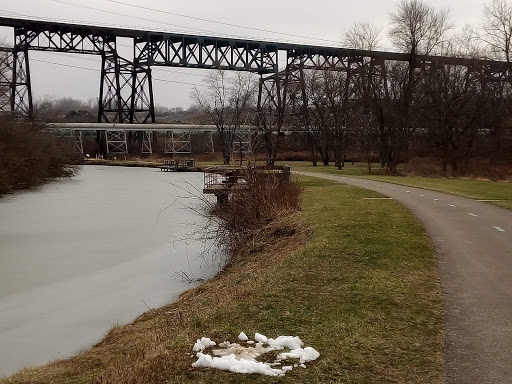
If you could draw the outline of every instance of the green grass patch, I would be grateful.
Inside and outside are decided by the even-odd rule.
[[[443,360],[443,318],[439,279],[433,249],[424,229],[410,212],[394,200],[363,200],[376,193],[349,186],[312,178],[304,178],[305,193],[302,211],[266,229],[253,248],[252,244],[218,277],[184,294],[176,303],[144,314],[132,324],[113,329],[99,345],[75,358],[21,373],[1,383],[113,383],[189,383],[444,383]],[[234,341],[241,330],[251,337],[258,332],[274,338],[280,335],[295,335],[321,353],[321,357],[305,369],[297,368],[282,378],[235,374],[191,367],[195,359],[190,352],[196,339],[204,336],[219,341]],[[284,227],[297,229],[284,231]]]
[[[343,170],[339,170],[333,166],[327,166],[319,165],[315,168],[308,162],[289,162],[294,171],[316,172],[341,176],[351,176],[364,178],[436,191],[442,192],[478,200],[487,200],[491,203],[505,208],[512,209],[512,183],[508,182],[454,178],[435,178],[381,175],[375,174],[369,176],[366,164],[357,163],[353,165],[347,164]],[[379,171],[376,163],[372,169]]]

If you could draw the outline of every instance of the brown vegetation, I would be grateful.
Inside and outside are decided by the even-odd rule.
[[[491,160],[483,158],[475,158],[469,160],[465,163],[463,168],[459,170],[459,174],[465,178],[499,181],[512,181],[512,166],[505,164],[494,164]],[[431,177],[444,177],[442,161],[438,158],[432,157],[418,157],[412,159],[407,163],[400,166],[400,174],[408,176]],[[449,167],[448,169],[452,174],[453,172]]]
[[[61,141],[51,133],[42,132],[28,124],[5,120],[1,120],[0,125],[0,194],[8,193],[18,189],[27,188],[39,185],[48,180],[74,175],[81,160],[81,156],[73,152],[73,143]]]
[[[268,173],[248,167],[248,175],[244,179],[244,188],[234,189],[226,204],[212,206],[213,219],[217,228],[216,239],[226,246],[230,253],[247,243],[252,242],[254,237],[275,220],[286,216],[299,208],[302,189],[297,183],[289,183],[288,176],[281,173]]]

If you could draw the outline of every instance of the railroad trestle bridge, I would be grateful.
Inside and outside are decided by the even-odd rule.
[[[0,26],[12,27],[14,31],[14,47],[2,48],[8,58],[0,72],[0,110],[18,111],[30,117],[33,113],[29,55],[30,50],[100,55],[102,60],[97,123],[155,124],[154,100],[152,82],[152,68],[156,66],[247,71],[260,75],[258,101],[258,118],[255,124],[264,131],[271,129],[281,130],[284,125],[293,126],[297,121],[286,121],[295,111],[308,110],[305,88],[305,71],[320,70],[342,72],[346,73],[345,91],[348,98],[352,84],[365,77],[386,87],[388,74],[386,65],[390,62],[407,62],[418,74],[441,70],[448,66],[463,66],[474,79],[491,91],[502,89],[505,83],[510,83],[511,65],[506,62],[471,58],[417,55],[393,52],[373,51],[277,42],[182,34],[141,30],[0,17]],[[117,38],[128,38],[133,40],[133,57],[127,58],[121,57],[117,50]],[[280,70],[279,63],[285,63],[285,67]],[[123,141],[112,138],[112,142]]]

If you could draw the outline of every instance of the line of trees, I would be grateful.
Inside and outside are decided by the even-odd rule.
[[[378,154],[382,166],[392,173],[396,173],[399,161],[407,160],[413,145],[420,146],[422,151],[441,158],[443,172],[457,176],[472,156],[480,155],[489,157],[495,163],[503,162],[512,156],[510,145],[506,146],[506,138],[510,137],[512,98],[512,70],[493,73],[484,66],[461,66],[419,62],[418,55],[431,55],[487,58],[509,62],[512,37],[512,7],[507,0],[493,0],[484,7],[482,23],[479,27],[466,27],[455,34],[447,11],[436,9],[419,0],[401,0],[394,12],[390,14],[389,37],[397,49],[410,55],[409,62],[349,61],[341,71],[301,69],[286,80],[288,110],[285,124],[303,132],[307,136],[314,164],[318,158],[325,164],[335,161],[336,166],[342,168],[347,151],[357,150],[365,155],[371,168],[371,160]],[[216,72],[209,78],[207,92],[195,91],[195,98],[200,108],[208,114],[210,123],[215,124],[225,141],[225,162],[229,161],[230,137],[254,110],[256,88],[248,77],[238,76],[228,81],[222,72]],[[379,49],[382,30],[367,23],[358,23],[348,30],[343,39],[342,47],[371,50]],[[483,150],[481,136],[487,145]]]
[[[419,0],[402,0],[390,17],[389,37],[397,49],[410,55],[409,62],[381,62],[359,61],[346,63],[340,72],[300,69],[300,82],[291,87],[289,99],[302,98],[306,104],[291,118],[297,128],[301,127],[309,137],[314,165],[318,155],[326,166],[333,158],[337,166],[341,169],[347,150],[356,148],[365,153],[371,172],[371,160],[377,150],[383,167],[392,173],[397,173],[397,165],[400,160],[407,160],[411,145],[420,138],[422,150],[440,157],[444,175],[449,171],[456,177],[472,156],[485,155],[495,163],[503,162],[512,155],[510,145],[505,149],[506,139],[511,136],[512,74],[508,69],[494,73],[485,66],[461,66],[418,62],[418,55],[431,55],[487,58],[509,62],[512,31],[512,6],[505,0],[494,0],[484,7],[483,22],[479,29],[467,27],[459,34],[448,35],[453,26],[449,22],[447,11],[437,10]],[[378,48],[381,30],[367,23],[359,23],[350,28],[343,40],[343,47],[373,50]],[[484,133],[487,147],[475,146]]]

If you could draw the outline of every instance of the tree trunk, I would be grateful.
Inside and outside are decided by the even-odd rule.
[[[230,164],[231,156],[231,141],[230,137],[228,137],[226,132],[224,131],[220,131],[221,137],[222,147],[223,159],[223,163],[224,165],[228,165]]]
[[[224,151],[223,158],[223,164],[225,165],[229,165],[230,163],[231,157],[229,153],[225,152]]]
[[[459,173],[458,163],[456,158],[452,158],[451,161],[451,173],[452,177],[458,177]]]
[[[272,167],[274,166],[275,158],[275,144],[273,140],[272,132],[266,132],[264,135],[265,144],[266,152],[266,162],[268,167]]]
[[[446,177],[447,171],[447,162],[445,157],[443,155],[442,164],[442,173],[443,177]]]
[[[389,150],[389,154],[387,166],[388,170],[389,173],[393,175],[398,175],[397,165],[398,166],[397,152],[392,146]]]
[[[316,147],[314,143],[313,143],[311,147],[312,153],[312,163],[315,168],[317,166],[317,164]]]

